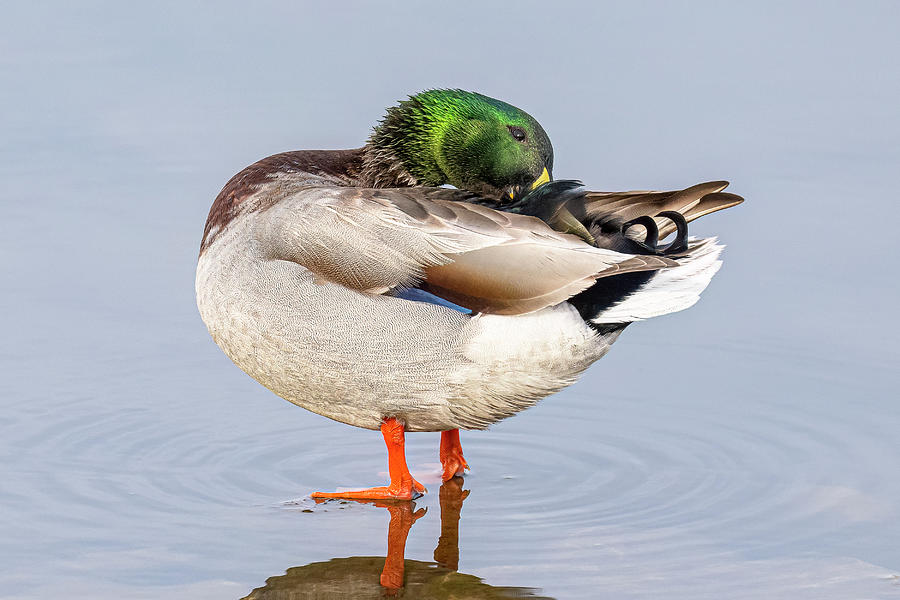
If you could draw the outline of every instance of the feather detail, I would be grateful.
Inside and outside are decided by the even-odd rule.
[[[629,323],[683,310],[695,304],[722,264],[719,258],[724,246],[716,243],[716,238],[691,239],[688,249],[683,256],[678,258],[678,266],[654,273],[642,285],[613,304],[589,318],[590,322],[597,324]]]
[[[592,285],[597,279],[624,273],[674,267],[678,263],[660,256],[636,256],[586,244],[580,237],[556,232],[538,218],[492,210],[483,206],[442,198],[447,195],[431,188],[380,189],[320,187],[297,189],[265,213],[256,235],[270,257],[301,264],[320,278],[368,293],[422,284],[426,290],[473,311],[507,315],[528,313],[561,303]]]
[[[705,215],[734,206],[744,201],[739,195],[721,192],[729,184],[725,180],[698,184],[678,191],[587,192],[581,206],[568,206],[569,210],[577,217],[582,220],[592,221],[601,217],[615,217],[625,222],[645,215],[655,217],[661,240],[675,231],[675,224],[671,220],[656,217],[660,212],[673,211],[681,213],[688,222]],[[632,235],[641,233],[636,231]]]

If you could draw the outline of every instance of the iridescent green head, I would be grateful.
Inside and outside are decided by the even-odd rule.
[[[417,94],[389,109],[370,139],[370,146],[381,158],[381,162],[393,162],[410,176],[408,183],[414,185],[437,186],[446,184],[480,193],[496,200],[507,200],[516,189],[529,189],[550,180],[553,166],[553,150],[547,134],[535,119],[523,111],[506,103],[480,94],[456,90],[430,90]]]

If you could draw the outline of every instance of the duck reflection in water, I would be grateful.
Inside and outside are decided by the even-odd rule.
[[[432,562],[405,560],[405,546],[411,526],[427,512],[424,508],[416,509],[415,501],[382,501],[360,500],[356,502],[371,504],[387,509],[390,514],[386,557],[357,557],[339,558],[288,569],[286,574],[269,578],[265,586],[254,590],[242,600],[319,600],[352,598],[362,600],[370,598],[399,597],[433,600],[452,598],[457,599],[489,599],[530,598],[534,600],[552,600],[528,588],[512,587],[496,587],[486,584],[478,577],[457,572],[459,557],[459,523],[462,505],[469,492],[463,489],[463,478],[453,477],[440,487],[441,532]]]

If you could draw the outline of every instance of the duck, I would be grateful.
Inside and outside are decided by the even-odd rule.
[[[553,148],[546,132],[530,114],[505,102],[474,92],[439,88],[415,94],[389,108],[364,145],[356,149],[288,151],[264,158],[233,175],[214,200],[203,231],[196,273],[196,306],[213,340],[242,371],[285,400],[329,419],[382,433],[388,454],[389,485],[348,491],[312,493],[318,499],[412,500],[427,491],[410,473],[404,453],[407,432],[441,432],[439,454],[444,482],[468,470],[458,430],[482,430],[571,385],[589,366],[604,356],[628,324],[693,306],[721,264],[722,245],[714,238],[688,238],[687,222],[740,203],[742,198],[722,191],[728,182],[709,182],[670,192],[593,192],[570,180],[553,180]],[[671,234],[676,240],[661,247],[657,241]]]

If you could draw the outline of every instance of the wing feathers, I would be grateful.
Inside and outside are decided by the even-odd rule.
[[[458,191],[427,188],[379,189],[317,187],[300,189],[262,214],[257,237],[271,258],[297,262],[321,279],[374,294],[424,281],[429,290],[471,310],[501,314],[522,314],[557,304],[590,286],[596,279],[619,273],[660,269],[678,265],[672,260],[654,256],[634,256],[592,246],[575,236],[557,232],[535,217],[495,211],[487,207],[458,201]]]
[[[496,314],[519,314],[533,311],[560,303],[589,287],[599,278],[630,272],[652,270],[676,266],[676,262],[662,257],[617,255],[625,260],[610,264],[588,249],[555,248],[547,244],[524,243],[503,244],[450,256],[454,261],[427,269],[427,287],[435,293],[455,303],[475,311]]]

